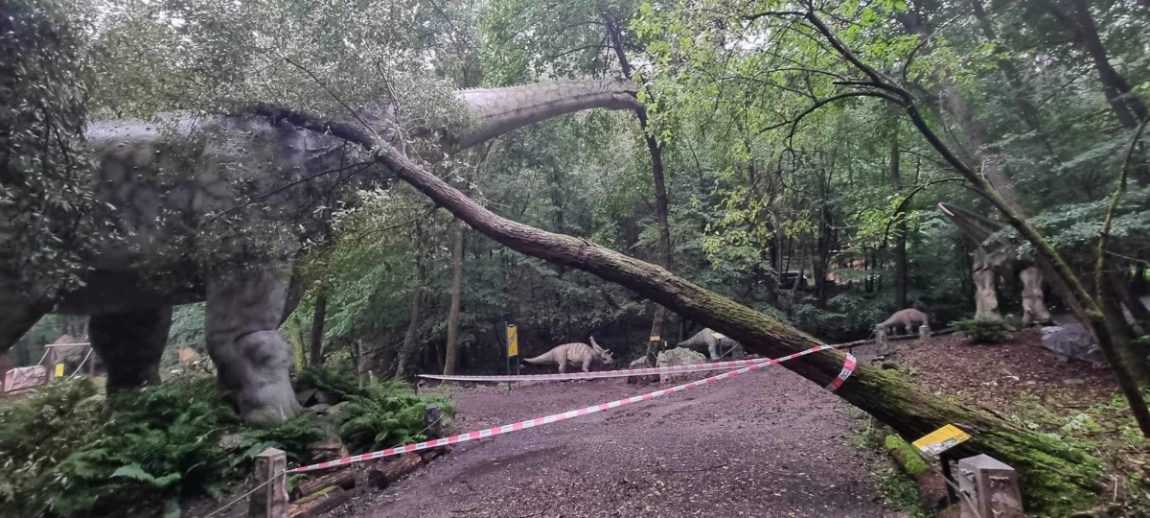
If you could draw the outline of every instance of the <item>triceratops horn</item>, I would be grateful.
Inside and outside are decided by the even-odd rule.
[[[601,351],[604,349],[598,345],[593,336],[589,336],[589,340],[593,348],[597,350]]]

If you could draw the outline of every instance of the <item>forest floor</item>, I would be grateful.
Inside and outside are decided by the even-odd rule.
[[[920,384],[936,394],[954,398],[968,404],[988,407],[1013,422],[1030,429],[1074,441],[1103,462],[1105,472],[1100,483],[1107,488],[1097,505],[1111,508],[1111,515],[1147,516],[1150,509],[1150,445],[1142,439],[1125,400],[1120,394],[1108,367],[1095,367],[1080,361],[1060,362],[1054,354],[1041,346],[1041,332],[1035,328],[1016,333],[1009,342],[991,345],[975,345],[959,334],[932,338],[928,344],[917,344],[917,340],[899,343],[896,354],[890,361],[907,371]]]
[[[888,511],[871,471],[890,465],[882,455],[850,445],[862,420],[836,397],[782,368],[769,369],[664,398],[488,440],[466,443],[382,492],[364,495],[329,516],[445,517],[774,516],[882,517],[898,515]],[[471,430],[576,408],[654,390],[655,386],[627,385],[622,379],[517,386],[509,392],[503,385],[451,389],[457,406],[457,429]]]

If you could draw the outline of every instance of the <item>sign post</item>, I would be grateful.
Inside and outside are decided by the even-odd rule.
[[[516,370],[518,370],[519,364],[518,330],[516,324],[507,323],[506,327],[507,347],[507,370],[508,376],[512,374],[512,365],[513,357],[516,364]],[[507,385],[510,391],[510,384]]]

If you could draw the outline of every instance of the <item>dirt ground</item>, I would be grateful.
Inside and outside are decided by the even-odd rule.
[[[1016,333],[1009,342],[998,344],[971,344],[961,335],[955,334],[933,338],[927,346],[917,346],[916,342],[900,342],[895,362],[909,369],[916,380],[936,393],[952,395],[966,401],[972,401],[1004,413],[1012,413],[1020,398],[1033,398],[1054,409],[1063,410],[1081,409],[1108,400],[1117,388],[1109,369],[1104,366],[1096,367],[1081,361],[1060,362],[1055,355],[1041,346],[1041,332],[1035,328]]]
[[[495,438],[464,444],[383,492],[365,495],[333,512],[328,516],[449,517],[634,517],[639,516],[888,517],[868,470],[887,459],[849,445],[851,430],[857,425],[847,412],[847,405],[809,382],[781,368],[772,368],[714,385],[623,408]],[[517,386],[509,392],[503,385],[453,389],[458,412],[457,430],[471,430],[612,400],[655,389],[626,384],[622,379]]]

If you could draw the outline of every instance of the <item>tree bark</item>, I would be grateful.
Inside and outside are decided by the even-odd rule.
[[[458,360],[458,326],[460,315],[460,309],[462,286],[462,272],[464,229],[465,223],[458,221],[453,225],[452,266],[452,281],[450,309],[447,324],[447,339],[445,348],[444,375],[453,375],[456,371]]]
[[[316,297],[311,333],[309,364],[310,367],[317,368],[322,367],[324,362],[323,353],[323,340],[325,325],[328,298],[327,285],[321,286]]]
[[[909,278],[907,250],[907,239],[908,227],[906,219],[906,211],[904,206],[900,206],[899,210],[894,214],[896,234],[894,251],[895,273],[895,306],[900,309],[907,307],[908,300]],[[900,166],[900,151],[898,138],[899,124],[896,119],[891,133],[889,161],[889,172],[894,189],[898,191],[902,189],[902,182]]]
[[[425,296],[423,283],[425,278],[423,265],[419,257],[416,257],[416,274],[415,285],[412,290],[412,295],[409,312],[409,324],[404,336],[404,339],[397,357],[395,377],[401,379],[408,375],[408,368],[414,358],[418,345],[418,333],[420,322],[421,309]]]
[[[547,232],[496,215],[433,175],[385,143],[377,143],[376,158],[402,178],[481,233],[521,253],[580,269],[624,286],[703,325],[729,335],[755,353],[775,357],[807,349],[819,342],[797,329],[676,276],[664,268],[603,248],[583,239]],[[836,394],[893,428],[904,438],[915,439],[946,423],[955,423],[973,434],[972,440],[958,447],[958,455],[986,452],[1019,469],[1029,496],[1075,493],[1079,496],[1095,490],[1098,467],[1093,459],[1059,442],[1021,428],[988,411],[936,398],[896,372],[859,365]],[[839,374],[845,358],[841,352],[829,349],[788,363],[784,366],[823,387]]]
[[[639,109],[637,116],[651,162],[651,168],[655,194],[655,215],[659,232],[658,253],[658,260],[664,268],[671,270],[673,261],[669,220],[669,200],[665,183],[665,172],[661,145],[650,129],[645,111]],[[605,15],[606,26],[611,43],[620,65],[621,71],[626,79],[632,79],[633,72],[626,55],[622,33],[617,20]],[[650,365],[654,366],[657,354],[664,331],[666,316],[666,308],[657,305],[653,316],[646,354]]]

